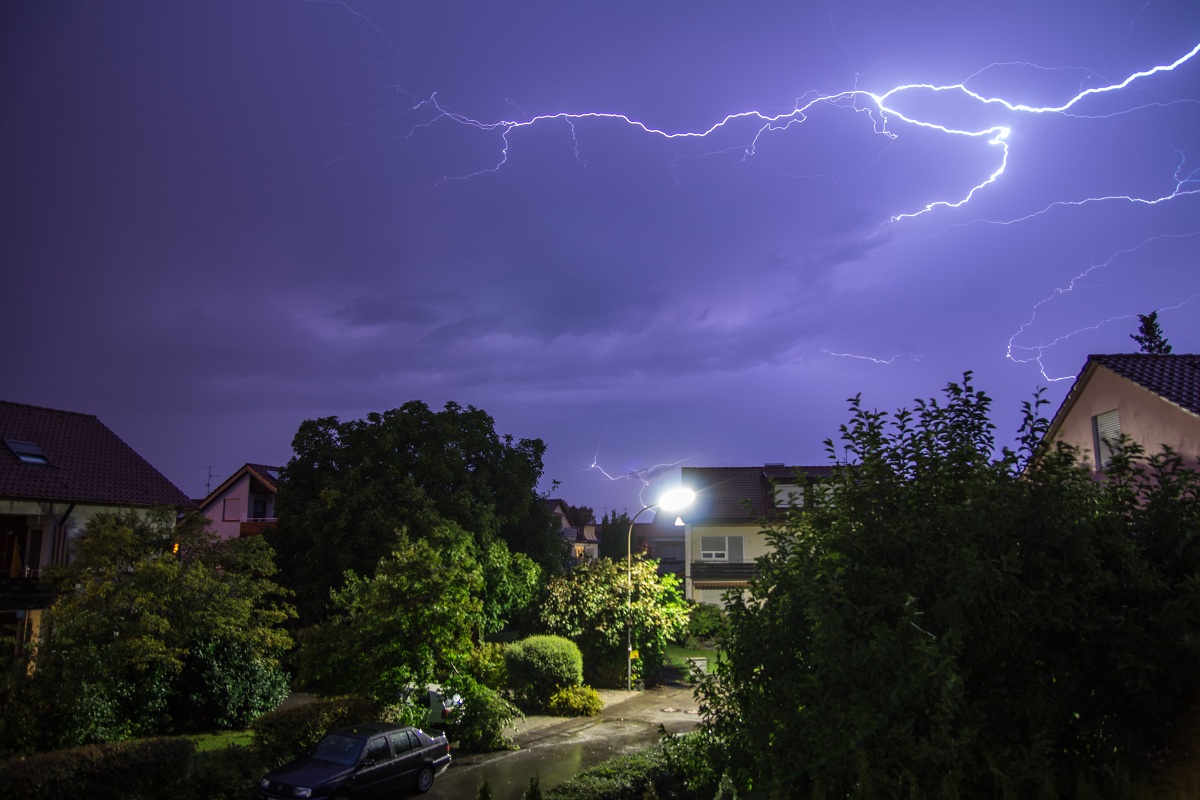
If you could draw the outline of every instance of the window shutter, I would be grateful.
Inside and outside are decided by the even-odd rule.
[[[743,537],[737,536],[730,536],[728,539],[728,561],[731,563],[743,563]]]
[[[1095,443],[1095,462],[1097,471],[1105,469],[1111,464],[1114,450],[1119,444],[1121,432],[1118,408],[1093,417],[1093,428]]]

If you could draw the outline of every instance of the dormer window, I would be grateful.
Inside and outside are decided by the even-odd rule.
[[[804,503],[804,488],[795,484],[777,484],[775,487],[775,504],[776,508],[787,508],[794,504],[797,507],[803,507]]]
[[[50,465],[50,461],[36,443],[18,440],[6,439],[3,441],[10,451],[23,463],[45,465]]]

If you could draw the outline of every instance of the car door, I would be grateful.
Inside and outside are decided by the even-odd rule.
[[[363,800],[380,797],[391,790],[393,782],[392,775],[396,766],[387,737],[380,735],[369,738],[355,773],[350,782],[354,797]]]
[[[419,740],[414,733],[408,730],[400,730],[388,734],[395,756],[395,766],[394,773],[399,781],[404,785],[415,784],[417,773],[423,762],[421,746]]]

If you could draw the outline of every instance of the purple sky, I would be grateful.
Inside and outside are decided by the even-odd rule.
[[[1200,3],[1185,1],[961,3],[837,2],[308,2],[289,0],[118,3],[17,0],[0,6],[0,364],[0,398],[96,414],[189,495],[200,496],[244,462],[285,462],[299,421],[325,415],[353,418],[415,399],[476,405],[493,415],[499,432],[546,440],[546,487],[573,504],[637,509],[641,480],[615,478],[662,464],[826,463],[822,444],[846,418],[846,398],[862,391],[868,406],[895,410],[974,369],[1006,437],[1016,426],[1020,402],[1045,385],[1054,410],[1089,352],[1133,352],[1136,315],[1155,309],[1176,352],[1200,351],[1200,54],[1111,91],[1091,92],[1187,57],[1200,43]],[[915,83],[963,90],[896,89]]]

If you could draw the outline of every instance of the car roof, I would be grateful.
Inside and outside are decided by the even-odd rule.
[[[378,734],[408,729],[413,726],[398,725],[379,721],[373,722],[365,722],[332,731],[329,733],[351,736],[360,736],[367,737]]]

